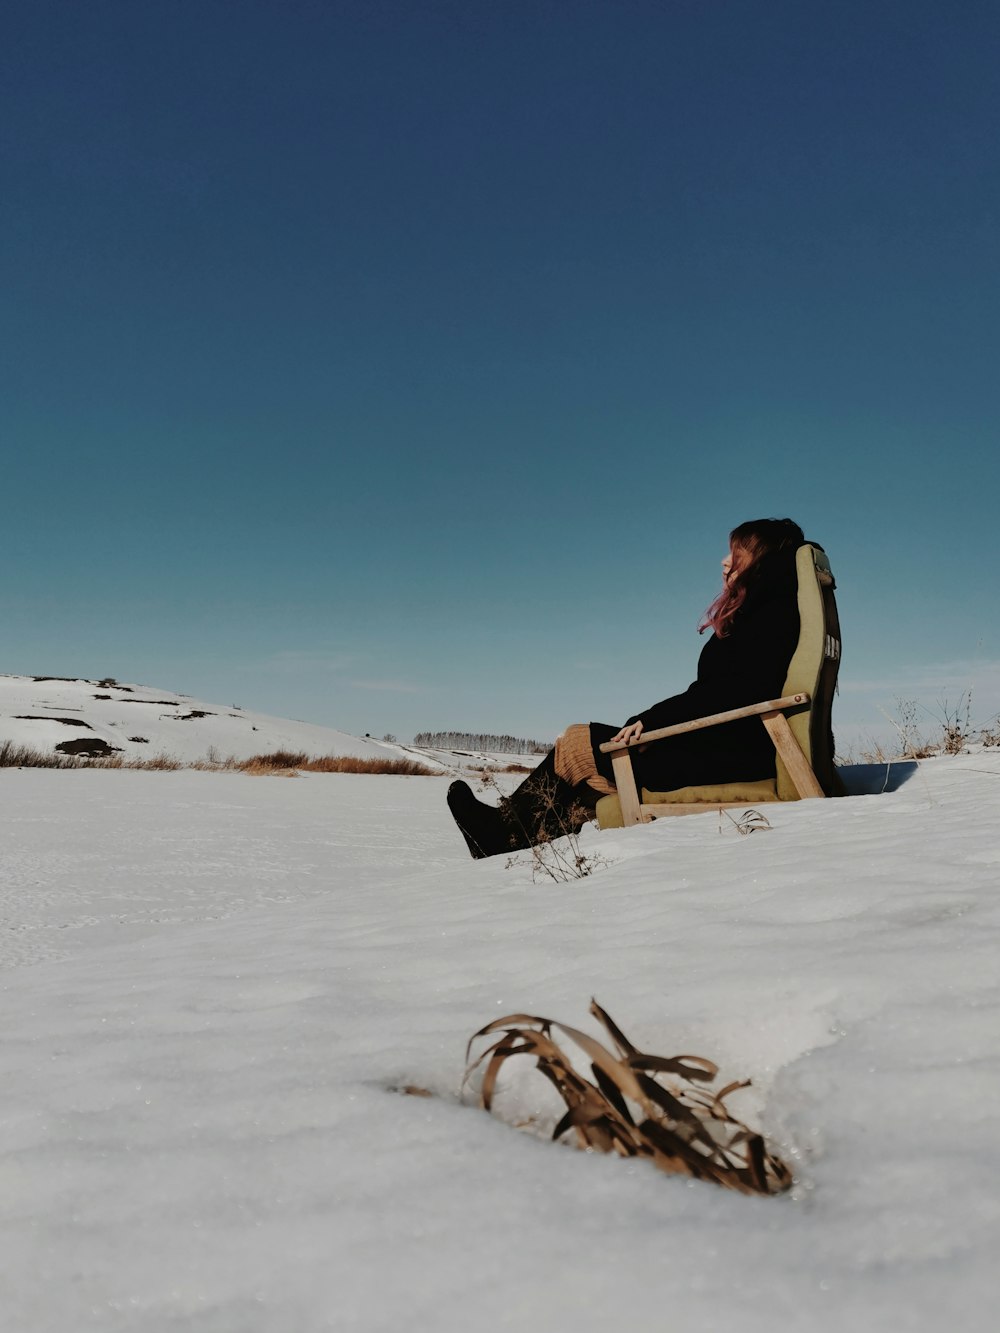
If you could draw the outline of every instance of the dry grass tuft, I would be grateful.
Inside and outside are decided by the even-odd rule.
[[[307,760],[298,767],[311,772],[370,774],[387,774],[409,776],[442,776],[441,772],[413,760],[393,759],[343,757],[330,755]]]
[[[253,769],[279,768],[283,769],[304,767],[310,759],[307,753],[279,750],[270,752],[258,754],[242,761],[233,761],[233,767],[246,771]]]
[[[723,824],[723,816],[725,816],[735,828],[737,833],[742,836],[747,836],[758,831],[767,831],[773,828],[766,816],[756,809],[749,809],[745,811],[737,818],[732,815],[729,810],[724,808],[719,810],[719,831],[721,835],[728,826]]]
[[[147,759],[126,758],[120,755],[79,759],[76,766],[95,769],[157,771],[177,771],[187,766],[176,759],[165,754],[160,754]]]
[[[491,1022],[472,1036],[466,1054],[467,1064],[474,1041],[500,1030],[503,1035],[467,1067],[463,1087],[475,1071],[486,1061],[479,1095],[483,1109],[490,1110],[498,1074],[506,1059],[522,1053],[536,1058],[538,1070],[553,1084],[568,1108],[551,1135],[555,1141],[572,1129],[580,1148],[647,1158],[664,1171],[712,1181],[742,1193],[771,1195],[785,1191],[792,1184],[792,1172],[782,1160],[767,1149],[763,1137],[730,1115],[724,1099],[750,1082],[732,1082],[715,1093],[705,1086],[716,1078],[718,1067],[705,1058],[689,1055],[662,1057],[639,1052],[594,1000],[589,1010],[608,1032],[618,1052],[614,1054],[586,1033],[542,1017],[514,1014]],[[567,1037],[590,1058],[593,1082],[579,1073],[551,1035],[554,1028]],[[659,1081],[662,1075],[672,1075],[671,1083]]]
[[[162,754],[146,759],[128,759],[119,754],[97,757],[78,756],[41,751],[29,746],[16,744],[10,741],[2,741],[0,745],[0,767],[67,769],[120,769],[158,771],[174,771],[186,766],[177,760]]]
[[[196,765],[208,769],[223,769],[236,770],[255,776],[279,772],[284,776],[297,772],[391,774],[409,776],[438,776],[439,772],[415,761],[398,759],[360,758],[333,755],[310,757],[307,753],[278,750],[253,756],[244,760],[229,759]]]
[[[100,767],[112,767],[150,771],[177,771],[186,766],[176,759],[166,754],[162,754],[146,759],[122,759],[102,761],[95,761],[93,766]]]
[[[37,750],[33,747],[6,740],[0,743],[0,768],[39,768],[72,769],[88,766],[86,761],[75,757]]]
[[[169,771],[188,769],[213,772],[234,771],[254,776],[297,776],[299,772],[329,772],[418,776],[441,776],[441,772],[418,762],[404,759],[364,759],[329,755],[311,758],[305,752],[275,751],[240,760],[232,756],[221,758],[212,752],[205,761],[183,762],[163,754],[147,758],[127,758],[119,754],[97,757],[48,752],[4,740],[0,745],[0,767],[74,769],[88,768]]]

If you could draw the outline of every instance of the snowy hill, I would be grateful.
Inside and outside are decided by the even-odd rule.
[[[414,758],[413,748],[351,735],[328,727],[253,713],[234,705],[218,705],[155,687],[105,681],[0,675],[0,741],[9,740],[49,752],[81,740],[102,743],[126,758],[146,759],[162,753],[182,762],[204,760],[208,754],[239,759],[280,750],[303,751],[311,756],[330,755],[389,759]],[[432,767],[449,767],[446,761],[421,754],[420,759]]]
[[[472,862],[447,814],[442,782],[316,773],[285,782],[224,773],[0,770],[4,833],[0,897],[5,1041],[1,1047],[5,1326],[23,1333],[318,1332],[322,1329],[601,1333],[623,1321],[645,1330],[710,1329],[743,1333],[986,1333],[995,1326],[996,1256],[1000,1242],[996,1092],[1000,1071],[1000,753],[994,750],[845,775],[856,797],[769,808],[772,829],[744,837],[711,814],[581,837],[584,850],[605,860],[587,879],[534,884],[529,860]],[[648,1163],[577,1153],[545,1141],[554,1116],[548,1086],[527,1060],[500,1089],[497,1119],[460,1104],[465,1041],[478,1026],[517,1009],[584,1026],[593,994],[646,1052],[702,1054],[754,1086],[733,1096],[736,1113],[765,1131],[798,1180],[781,1199],[749,1199],[655,1171]],[[398,1095],[409,1084],[433,1096]]]

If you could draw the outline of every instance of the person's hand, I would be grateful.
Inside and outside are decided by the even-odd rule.
[[[615,735],[611,739],[612,743],[620,743],[622,742],[633,743],[639,739],[643,732],[643,724],[640,720],[626,725]]]

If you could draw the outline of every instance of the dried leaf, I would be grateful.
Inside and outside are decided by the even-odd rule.
[[[616,1084],[598,1065],[592,1065],[592,1071],[596,1083],[599,1089],[618,1112],[630,1125],[635,1124],[629,1109]]]
[[[528,1015],[514,1014],[491,1022],[472,1035],[467,1045],[466,1052],[466,1062],[468,1060],[472,1045],[477,1039],[494,1031],[520,1024],[537,1024],[542,1031],[548,1031],[551,1025],[549,1020]]]
[[[628,1062],[631,1067],[649,1072],[660,1072],[675,1073],[686,1079],[708,1081],[714,1080],[718,1073],[718,1066],[706,1059],[691,1055],[681,1055],[673,1057],[663,1057],[635,1052],[629,1056]]]
[[[630,1056],[634,1054],[636,1049],[621,1031],[606,1012],[593,997],[589,1009],[590,1013],[599,1020],[609,1033],[623,1055]]]
[[[616,1058],[588,1034],[569,1026],[554,1022],[552,1025],[568,1036],[586,1053],[593,1063],[600,1065],[604,1071],[618,1086],[623,1093],[641,1103],[646,1101],[641,1085],[629,1067]]]

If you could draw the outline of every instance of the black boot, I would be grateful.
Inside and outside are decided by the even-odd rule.
[[[509,851],[508,828],[498,809],[477,800],[468,784],[462,780],[451,783],[447,795],[448,806],[464,838],[472,856],[479,859]]]
[[[477,800],[467,783],[459,780],[451,784],[447,797],[449,807],[473,857],[478,859],[527,849],[537,844],[579,831],[589,819],[598,798],[597,794],[585,784],[575,787],[559,777],[555,770],[553,750],[542,761],[511,795],[501,799],[498,808]]]
[[[589,819],[598,798],[596,793],[584,784],[575,787],[560,777],[555,771],[555,751],[552,750],[516,790],[500,802],[500,812],[508,828],[508,842],[506,850],[523,850],[542,842],[578,832]]]

